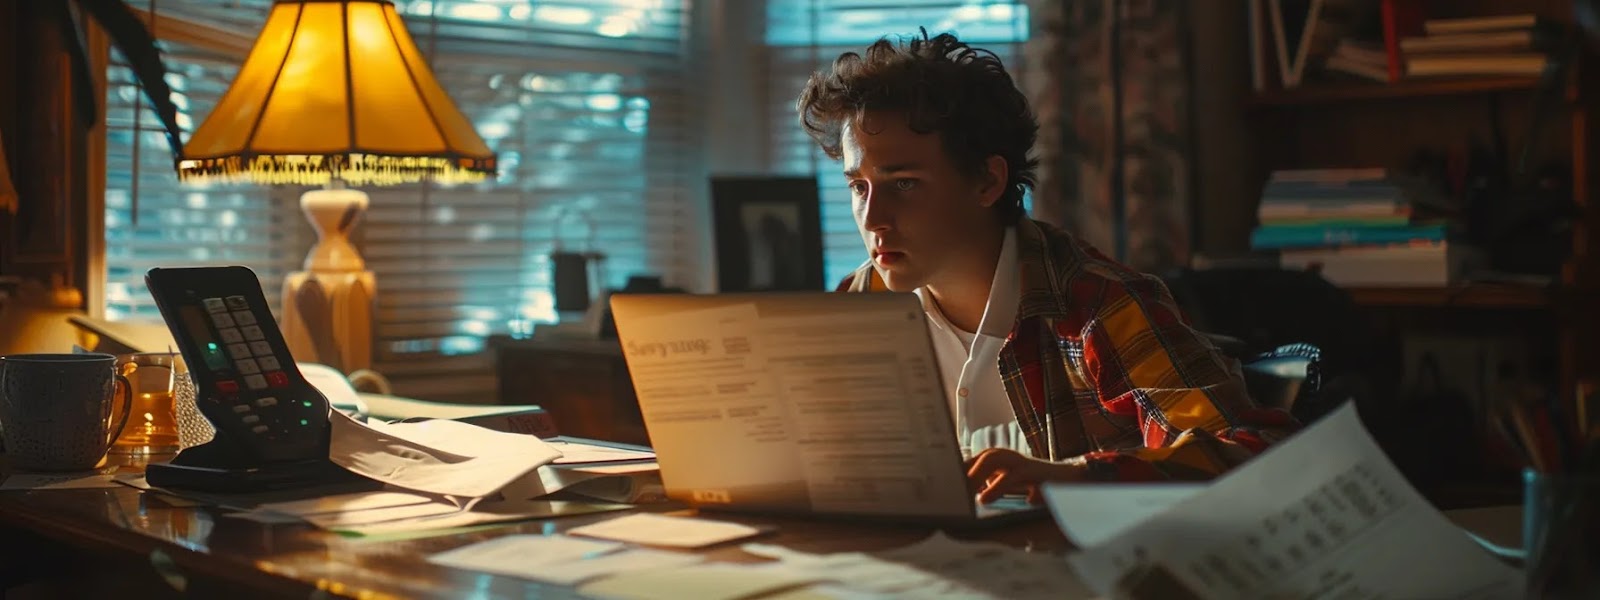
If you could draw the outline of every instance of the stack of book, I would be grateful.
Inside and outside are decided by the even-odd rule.
[[[1394,182],[1385,169],[1320,169],[1275,172],[1265,186],[1258,214],[1259,225],[1251,235],[1253,249],[1278,251],[1280,266],[1287,269],[1316,270],[1333,283],[1345,286],[1437,286],[1450,284],[1458,278],[1463,264],[1458,253],[1450,250],[1443,224],[1415,224],[1404,187]]]
[[[1549,23],[1541,21],[1535,14],[1452,19],[1431,19],[1423,22],[1424,35],[1400,39],[1399,48],[1404,57],[1406,76],[1411,77],[1464,76],[1538,76],[1546,67],[1550,60],[1544,51],[1554,46],[1560,36]]]

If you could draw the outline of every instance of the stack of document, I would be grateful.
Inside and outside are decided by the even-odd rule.
[[[1437,598],[1482,599],[1520,597],[1521,571],[1503,563],[1434,508],[1406,481],[1364,429],[1353,406],[1347,406],[1209,485],[1050,485],[1045,494],[1058,524],[1081,550],[1068,558],[1078,574],[1097,593],[1120,598]]]

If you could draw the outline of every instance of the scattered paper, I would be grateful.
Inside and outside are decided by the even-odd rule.
[[[336,495],[295,501],[268,503],[260,505],[257,510],[296,516],[318,515],[331,513],[352,512],[433,503],[433,498],[407,492],[372,492]]]
[[[577,590],[582,596],[618,600],[740,600],[807,584],[816,580],[811,576],[778,570],[726,564],[705,564],[686,567],[624,572],[580,586]]]
[[[0,487],[0,491],[80,489],[113,488],[120,486],[114,475],[98,474],[72,473],[68,474],[15,474],[7,477]]]
[[[1096,591],[1109,594],[1115,587],[1130,597],[1255,598],[1280,597],[1313,598],[1377,597],[1481,599],[1519,597],[1520,573],[1492,557],[1422,498],[1395,469],[1361,425],[1353,406],[1348,405],[1210,485],[1204,490],[1103,543],[1068,557],[1081,577]]]
[[[793,592],[797,598],[854,598],[858,597],[1012,599],[1074,600],[1093,597],[1092,592],[1074,576],[1064,557],[1052,554],[1029,552],[993,542],[966,542],[952,539],[942,533],[937,533],[921,542],[887,552],[873,553],[808,554],[770,545],[748,544],[742,547],[749,553],[776,559],[778,563],[762,566],[815,577],[826,582],[805,592]]]
[[[460,569],[484,572],[563,585],[572,585],[598,577],[626,571],[687,566],[704,560],[698,555],[658,550],[627,549],[622,543],[580,539],[563,536],[514,535],[475,544],[431,556],[429,562]]]
[[[330,414],[332,426],[330,460],[350,471],[400,488],[436,494],[472,498],[488,496],[513,481],[558,458],[560,453],[536,436],[499,432],[457,421],[443,420],[388,424],[378,423],[362,424],[336,411]]]
[[[649,492],[660,489],[659,467],[653,462],[640,463],[573,466],[548,465],[543,466],[501,488],[500,494],[505,498],[514,500],[540,498],[565,489],[611,502],[629,503],[645,499]]]
[[[546,442],[561,453],[561,457],[556,460],[554,464],[563,465],[572,464],[632,461],[655,461],[655,453],[593,444],[565,441],[550,441]]]
[[[655,546],[682,548],[698,548],[754,536],[763,533],[763,529],[741,524],[686,517],[677,517],[644,513],[615,518],[569,530],[569,534]]]
[[[1057,524],[1077,548],[1085,548],[1098,545],[1203,490],[1204,484],[1161,484],[1145,483],[1121,484],[1098,483],[1094,484],[1046,484],[1044,491],[1045,499]]]
[[[458,528],[479,525],[536,519],[561,517],[631,509],[630,505],[534,500],[481,502],[468,511],[457,511],[438,515],[364,524],[357,524],[335,527],[336,531],[355,535],[374,536]]]

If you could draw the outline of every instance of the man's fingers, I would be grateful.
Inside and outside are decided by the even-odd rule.
[[[989,449],[981,453],[972,460],[968,469],[967,474],[969,479],[976,482],[986,481],[992,473],[1008,468],[1010,461],[1006,460],[1013,454],[997,449]]]
[[[999,499],[1013,486],[1021,483],[1014,474],[1016,470],[1001,470],[986,479],[986,486],[977,494],[977,502],[987,504]]]

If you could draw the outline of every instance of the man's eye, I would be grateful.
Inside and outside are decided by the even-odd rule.
[[[918,181],[914,179],[899,179],[895,181],[895,188],[901,191],[908,191],[914,188]]]
[[[852,192],[854,194],[858,196],[865,195],[867,191],[867,185],[863,182],[853,182],[849,184],[849,188]]]

